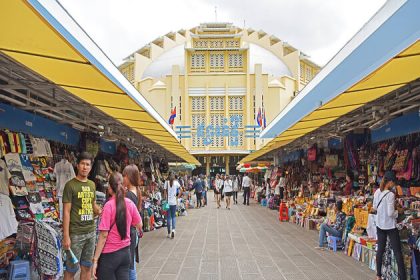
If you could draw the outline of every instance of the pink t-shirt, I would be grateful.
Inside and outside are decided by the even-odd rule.
[[[111,253],[117,251],[130,245],[130,226],[135,226],[141,222],[141,218],[136,206],[129,198],[125,198],[127,213],[126,222],[127,220],[127,234],[126,238],[122,241],[116,224],[115,219],[116,207],[115,198],[111,198],[104,206],[102,213],[102,217],[99,226],[99,231],[109,231],[107,239],[104,247],[102,253]]]

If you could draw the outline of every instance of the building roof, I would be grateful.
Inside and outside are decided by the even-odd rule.
[[[292,76],[291,72],[282,60],[270,51],[262,47],[252,43],[249,43],[250,73],[253,74],[255,69],[255,64],[262,64],[262,74],[268,74],[275,77]],[[160,78],[170,74],[173,65],[179,65],[181,74],[185,74],[185,55],[184,44],[174,47],[163,53],[149,64],[143,74],[142,79],[149,77]]]

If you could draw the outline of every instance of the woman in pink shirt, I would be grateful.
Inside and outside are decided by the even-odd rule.
[[[135,226],[139,231],[142,227],[142,221],[136,206],[133,202],[124,196],[123,178],[121,174],[117,172],[112,174],[110,178],[108,191],[111,198],[103,207],[101,221],[99,225],[99,229],[100,233],[93,260],[93,275],[95,279],[106,280],[125,280],[129,279],[130,258],[130,226]]]

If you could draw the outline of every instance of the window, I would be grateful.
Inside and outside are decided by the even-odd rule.
[[[312,78],[312,71],[311,67],[308,67],[307,65],[306,70],[306,81],[310,81]]]
[[[213,40],[209,41],[209,48],[223,48],[223,41],[221,40]]]
[[[244,97],[242,96],[230,96],[229,99],[229,110],[232,111],[242,111],[243,109],[244,101]]]
[[[206,109],[206,97],[192,97],[191,99],[192,111],[205,111]]]
[[[191,126],[192,124],[192,129],[197,129],[198,126],[202,124],[206,125],[205,122],[205,114],[192,114],[192,119]]]
[[[224,54],[222,53],[211,53],[210,56],[210,71],[213,72],[223,72],[224,70],[225,63],[224,62]]]
[[[238,68],[242,69],[243,67],[243,54],[237,53],[232,53],[228,55],[228,67],[231,68]]]
[[[229,48],[239,48],[239,44],[240,44],[239,40],[230,40],[226,41],[226,47]]]
[[[204,72],[205,70],[205,54],[203,53],[195,53],[191,55],[191,70],[194,72]]]
[[[243,114],[241,113],[237,114],[239,113],[233,113],[235,114],[230,114],[230,116],[229,120],[232,120],[234,118],[237,120],[238,128],[243,128]],[[229,124],[232,125],[232,124],[233,123]]]
[[[197,40],[195,41],[194,42],[194,47],[197,48],[207,48],[207,41],[201,40]]]
[[[211,96],[210,99],[210,110],[213,111],[223,111],[225,108],[225,103],[224,105],[225,97],[223,96]]]

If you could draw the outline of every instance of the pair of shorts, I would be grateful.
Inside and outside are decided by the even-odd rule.
[[[232,196],[232,192],[225,192],[225,196],[229,197]]]
[[[96,244],[96,231],[90,233],[77,235],[77,234],[70,235],[71,243],[71,250],[78,260],[77,264],[72,263],[69,257],[66,258],[66,271],[72,273],[76,273],[79,268],[79,264],[86,267],[92,267],[92,261]]]

